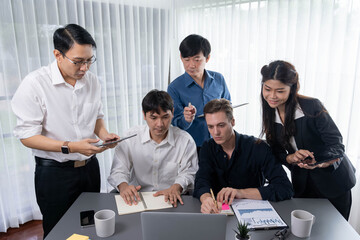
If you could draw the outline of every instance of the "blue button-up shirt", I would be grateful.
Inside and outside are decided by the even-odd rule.
[[[205,104],[214,99],[224,98],[231,101],[231,97],[227,87],[226,83],[222,74],[216,72],[205,70],[204,88],[201,88],[188,73],[185,73],[174,80],[168,87],[168,91],[174,102],[174,117],[172,121],[173,125],[187,131],[194,139],[197,146],[202,146],[203,142],[210,139],[210,134],[208,131],[206,122],[204,117],[197,117],[198,115],[202,115]],[[189,102],[196,107],[197,111],[196,116],[193,122],[189,123],[185,120],[183,113],[184,107],[188,106]]]

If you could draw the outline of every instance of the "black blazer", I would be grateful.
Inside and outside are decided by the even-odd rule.
[[[295,197],[301,197],[304,193],[309,176],[315,186],[324,197],[329,198],[333,198],[342,195],[353,187],[356,182],[355,173],[355,169],[344,152],[344,146],[342,143],[342,136],[334,122],[326,110],[318,99],[299,97],[298,102],[305,116],[295,120],[296,132],[294,137],[298,149],[305,149],[314,152],[315,159],[334,159],[339,158],[341,160],[326,168],[318,168],[311,170],[301,168],[296,165],[291,165],[286,162],[286,156],[295,152],[291,147],[286,148],[281,146],[280,134],[283,128],[282,124],[275,123],[276,141],[272,145],[274,153],[280,161],[290,169],[292,177],[292,181],[295,193]]]

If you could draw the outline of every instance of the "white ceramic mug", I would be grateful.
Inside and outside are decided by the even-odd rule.
[[[95,227],[97,236],[102,237],[108,237],[114,234],[115,230],[115,212],[111,210],[105,209],[106,210],[101,210],[95,213],[94,217],[95,221]]]
[[[308,212],[303,210],[295,210],[291,212],[291,230],[292,234],[300,238],[305,238],[310,236],[312,227],[315,221],[315,216]]]

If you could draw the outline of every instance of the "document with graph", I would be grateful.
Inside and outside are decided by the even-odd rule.
[[[248,227],[253,230],[260,229],[265,229],[282,228],[287,227],[286,223],[282,219],[276,211],[268,201],[264,200],[237,199],[235,199],[231,205],[236,216],[239,222],[243,222],[248,223]]]

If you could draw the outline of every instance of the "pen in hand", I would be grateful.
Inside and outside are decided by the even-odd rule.
[[[210,188],[211,195],[213,199],[216,209],[219,210],[218,207],[217,202],[214,195],[212,188]]]
[[[195,110],[192,105],[190,101],[188,104],[189,109],[190,108],[193,108],[190,110],[191,114],[194,114],[195,112]]]

